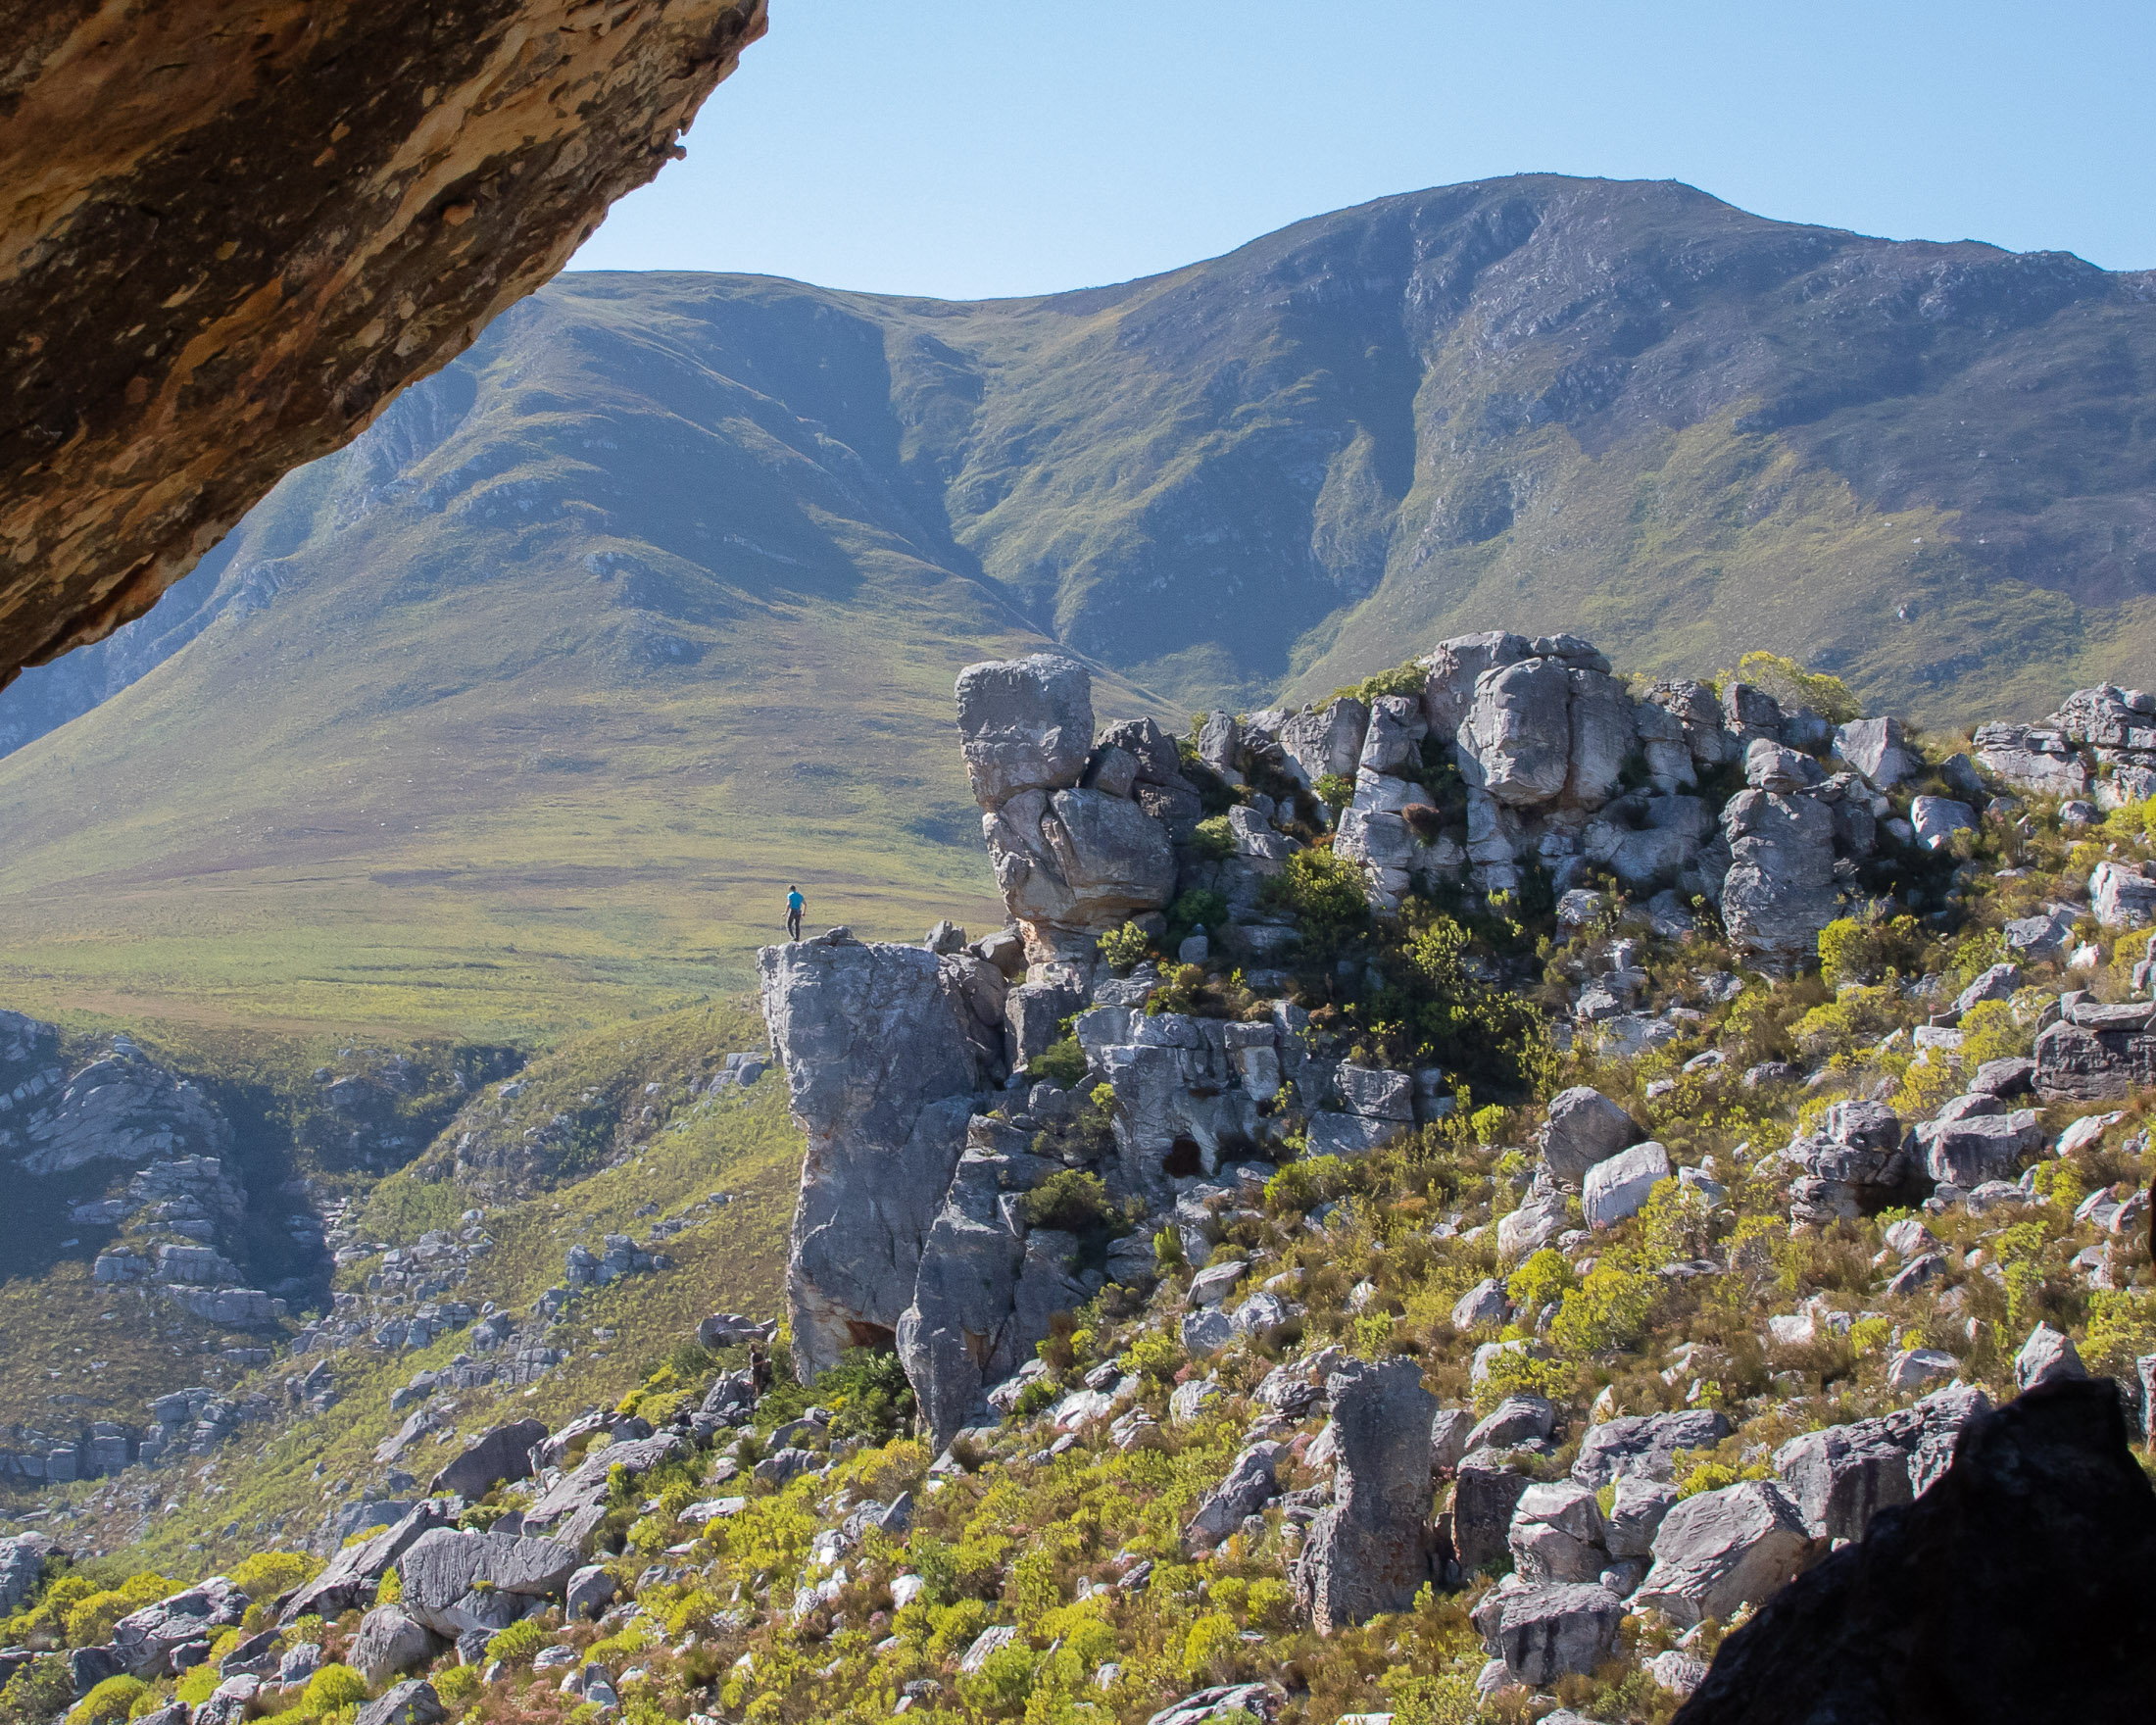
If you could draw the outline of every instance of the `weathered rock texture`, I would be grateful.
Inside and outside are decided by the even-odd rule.
[[[1334,1503],[1318,1514],[1299,1560],[1296,1585],[1319,1634],[1365,1621],[1376,1614],[1408,1609],[1421,1586],[1446,1579],[1430,1517],[1430,1437],[1437,1402],[1422,1386],[1420,1362],[1402,1356],[1376,1365],[1359,1363],[1328,1379],[1339,1448]]]
[[[654,176],[708,94],[765,26],[765,0],[456,0],[449,4],[198,0],[149,7],[105,0],[0,5],[9,55],[0,93],[0,330],[6,331],[11,406],[0,421],[0,683],[141,614],[287,471],[349,441],[404,387],[459,355],[491,319],[554,275],[617,197]]]
[[[2156,1628],[2156,1595],[2133,1580],[2156,1571],[2156,1495],[2132,1455],[2116,1391],[2107,1379],[2046,1385],[1969,1422],[1947,1473],[1911,1506],[1880,1508],[1864,1541],[1838,1552],[1781,1591],[1723,1645],[1704,1683],[1678,1715],[1680,1725],[1888,1719],[1912,1723],[2128,1717],[2145,1711]]]

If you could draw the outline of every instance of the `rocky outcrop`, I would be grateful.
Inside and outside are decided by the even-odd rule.
[[[612,12],[571,0],[471,0],[451,10],[400,0],[336,0],[298,11],[206,1],[131,9],[73,1],[9,10],[10,98],[0,132],[0,182],[10,187],[0,268],[0,325],[9,331],[19,410],[0,438],[0,527],[12,572],[0,584],[0,683],[141,614],[287,471],[349,441],[406,386],[461,353],[491,319],[556,273],[619,195],[654,176],[710,90],[764,26],[763,0],[669,0]]]
[[[1680,1725],[1789,1725],[1822,1719],[1980,1720],[2125,1717],[2146,1709],[2149,1648],[2156,1645],[2156,1594],[2121,1581],[2156,1570],[2156,1496],[2130,1452],[2116,1393],[2107,1379],[2048,1385],[1969,1422],[1946,1475],[1911,1505],[1879,1511],[1865,1538],[1827,1558],[1774,1597],[1724,1643],[1705,1680],[1679,1715]]]
[[[65,1173],[98,1160],[140,1162],[194,1154],[220,1157],[229,1153],[232,1132],[198,1087],[156,1064],[126,1036],[113,1037],[92,1059],[68,1071],[57,1028],[15,1012],[0,1010],[0,1156],[14,1160],[27,1174]]]
[[[1090,673],[1071,660],[1044,654],[1013,662],[986,662],[965,667],[956,684],[959,728],[992,866],[1009,912],[1027,932],[1033,956],[1089,959],[1097,936],[1134,916],[1156,912],[1167,904],[1177,883],[1168,827],[1137,799],[1141,769],[1158,770],[1158,750],[1148,748],[1143,757],[1115,742],[1094,749]]]
[[[2036,1038],[2034,1088],[2046,1102],[2089,1102],[2123,1099],[2137,1089],[2156,1084],[2156,1002],[2130,1002],[2107,1006],[2082,999],[2069,999],[2058,1020],[2045,1027]]]
[[[1407,1610],[1424,1585],[1445,1582],[1446,1555],[1436,1542],[1430,1519],[1431,1432],[1438,1401],[1422,1387],[1418,1361],[1403,1357],[1377,1364],[1357,1363],[1327,1378],[1337,1448],[1333,1503],[1318,1514],[1302,1550],[1296,1574],[1298,1596],[1318,1634],[1361,1623],[1379,1613]]]
[[[975,1095],[1001,1076],[1002,973],[980,960],[890,945],[863,945],[848,937],[764,949],[758,955],[764,1014],[789,1086],[792,1110],[808,1138],[789,1256],[788,1296],[796,1360],[806,1372],[824,1370],[850,1346],[890,1343],[913,1295],[921,1252],[959,1161]],[[994,1001],[993,1030],[975,999]]]
[[[476,1502],[501,1482],[527,1479],[532,1475],[531,1449],[548,1435],[544,1421],[525,1419],[492,1428],[479,1436],[436,1474],[428,1489],[429,1496],[455,1496]]]
[[[576,1547],[564,1540],[522,1537],[446,1528],[425,1533],[400,1559],[404,1610],[412,1619],[442,1636],[454,1638],[471,1630],[500,1631],[536,1604],[559,1598],[580,1561]]]

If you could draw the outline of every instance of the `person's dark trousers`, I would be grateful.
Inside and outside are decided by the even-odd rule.
[[[787,924],[790,940],[798,942],[801,937],[802,912],[798,910],[789,910],[787,916]]]

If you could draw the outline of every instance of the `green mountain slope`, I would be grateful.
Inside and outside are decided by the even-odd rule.
[[[171,604],[115,641],[0,695],[0,740],[34,738],[0,762],[0,990],[21,1007],[444,1027],[480,1037],[595,1021],[736,982],[789,877],[809,891],[812,916],[908,935],[941,911],[995,915],[949,728],[949,678],[966,660],[1055,640],[1097,665],[1107,714],[1317,694],[1462,629],[1580,629],[1635,669],[1705,671],[1762,646],[1838,672],[1870,702],[1934,723],[2045,710],[2076,683],[2156,677],[2156,279],[1973,244],[1897,243],[1755,219],[1684,186],[1530,176],[1416,193],[1313,220],[1167,276],[1042,299],[949,305],[719,275],[570,275],[528,301],[350,450],[290,477]]]

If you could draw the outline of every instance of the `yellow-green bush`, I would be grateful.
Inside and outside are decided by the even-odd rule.
[[[431,1680],[439,1700],[452,1705],[459,1704],[476,1695],[480,1687],[481,1673],[478,1667],[470,1665],[452,1666],[434,1675]]]
[[[310,1680],[303,1694],[299,1710],[305,1714],[315,1716],[326,1715],[344,1707],[365,1702],[368,1693],[367,1681],[357,1669],[345,1664],[333,1662],[320,1666]]]
[[[1562,1253],[1546,1247],[1531,1255],[1513,1273],[1505,1286],[1513,1304],[1523,1314],[1523,1321],[1530,1321],[1546,1305],[1562,1300],[1575,1285],[1571,1264]]]
[[[140,1608],[140,1603],[122,1591],[110,1590],[94,1594],[68,1609],[65,1620],[65,1632],[68,1644],[74,1647],[93,1647],[102,1645],[110,1640],[114,1625],[122,1618]]]
[[[489,1639],[484,1656],[487,1661],[518,1662],[532,1657],[550,1639],[547,1630],[537,1621],[526,1618],[512,1624]]]
[[[70,1725],[107,1725],[126,1719],[134,1702],[148,1692],[148,1686],[130,1675],[116,1675],[99,1682],[68,1714]]]
[[[322,1567],[321,1561],[305,1552],[273,1551],[252,1554],[229,1571],[229,1580],[254,1602],[270,1601],[302,1585]]]

